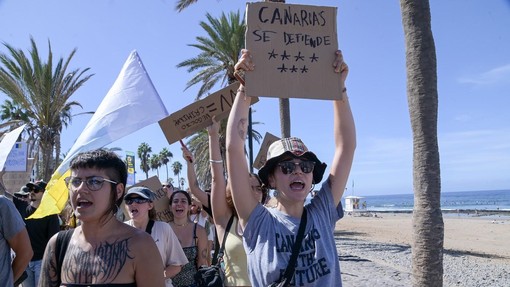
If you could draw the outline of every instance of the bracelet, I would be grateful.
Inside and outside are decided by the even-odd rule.
[[[209,160],[210,163],[215,163],[219,164],[223,163],[223,160]]]
[[[345,94],[347,90],[345,86],[342,91],[342,95],[344,92]]]

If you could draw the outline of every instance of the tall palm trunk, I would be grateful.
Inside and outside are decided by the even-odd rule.
[[[281,137],[283,138],[292,136],[291,135],[291,130],[290,109],[290,100],[287,98],[280,98],[279,101],[280,119],[281,133]],[[265,0],[268,2],[276,2],[285,3],[285,0]]]
[[[435,45],[431,29],[431,21],[429,0],[400,0],[406,47],[407,95],[413,135],[413,175],[414,197],[413,222],[412,263],[413,286],[443,286],[443,255],[444,225],[442,217],[440,202],[440,164],[437,137],[437,127],[438,99]]]
[[[280,116],[281,130],[281,137],[283,138],[292,136],[291,135],[291,131],[290,110],[290,99],[286,98],[280,98],[279,101]]]

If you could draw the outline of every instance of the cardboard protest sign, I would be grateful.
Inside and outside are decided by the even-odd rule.
[[[247,3],[246,20],[247,25],[246,40],[246,47],[250,52],[256,68],[245,75],[246,89],[250,95],[261,97],[294,98],[327,99],[341,99],[341,84],[339,78],[339,74],[334,72],[332,65],[335,59],[335,53],[338,49],[337,28],[337,7],[332,7],[300,5],[266,2]]]
[[[258,153],[252,166],[259,170],[265,163],[267,158],[267,152],[269,148],[270,145],[274,142],[281,139],[270,133],[266,132]]]
[[[154,208],[156,212],[156,220],[164,221],[165,222],[169,222],[172,217],[171,212],[170,214],[169,200],[166,193],[162,188],[162,184],[157,176],[152,176],[154,177],[149,178],[134,185],[126,190],[126,194],[131,187],[141,186],[149,188],[154,194]],[[124,201],[122,205],[124,213],[126,220],[129,220],[129,215],[126,209]]]
[[[159,124],[169,144],[176,142],[179,140],[191,135],[204,128],[212,124],[212,117],[215,116],[217,120],[227,118],[233,104],[239,85],[240,84],[237,82],[216,92],[201,100],[195,102],[159,121]],[[257,102],[259,98],[252,97],[251,104]]]

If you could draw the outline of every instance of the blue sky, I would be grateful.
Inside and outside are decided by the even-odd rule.
[[[198,23],[205,19],[206,10],[215,16],[237,10],[244,11],[246,2],[227,0],[203,0],[178,14],[174,9],[175,0],[144,1],[126,0],[47,0],[43,1],[13,0],[0,0],[0,41],[27,50],[32,34],[44,56],[50,39],[55,57],[67,57],[74,47],[78,49],[70,68],[91,68],[90,72],[96,74],[71,98],[83,104],[83,111],[95,110],[114,82],[124,62],[132,50],[137,50],[162,99],[171,114],[189,104],[196,97],[197,88],[183,89],[192,75],[175,66],[180,62],[196,55],[199,51],[187,45],[196,42],[195,37],[205,35]],[[442,191],[510,189],[510,79],[510,1],[500,0],[485,1],[469,0],[433,1],[431,5],[432,23],[437,55],[439,103],[438,133],[441,162]],[[331,0],[295,1],[287,3],[338,6],[338,31],[339,45],[350,68],[350,74],[346,83],[357,127],[358,146],[346,194],[369,195],[412,193],[412,137],[406,95],[405,50],[399,1],[335,1]],[[333,154],[332,119],[332,104],[327,100],[293,100],[291,102],[292,135],[302,138],[309,148],[317,153],[319,158],[329,164]],[[157,153],[165,146],[172,151],[175,159],[183,163],[179,143],[169,146],[157,123],[109,145],[135,152],[139,144],[145,140]],[[264,123],[255,128],[263,134],[267,131],[276,135],[280,134],[277,99],[263,98],[254,107],[253,120]],[[77,116],[62,136],[63,151],[68,150],[88,122],[91,116]],[[137,163],[138,179],[145,178]],[[0,103],[6,99],[5,95],[0,95]],[[2,44],[0,52],[6,51]]]

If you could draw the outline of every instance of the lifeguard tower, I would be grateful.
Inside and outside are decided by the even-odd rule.
[[[344,211],[352,214],[356,212],[359,212],[365,209],[362,205],[361,203],[361,199],[365,198],[364,197],[356,196],[346,196],[345,199],[345,207]]]

